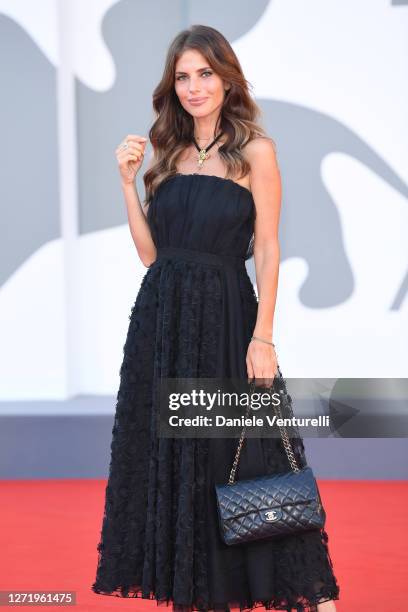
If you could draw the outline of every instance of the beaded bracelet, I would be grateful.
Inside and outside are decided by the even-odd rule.
[[[252,335],[251,340],[258,340],[262,342],[264,342],[271,345],[275,347],[275,345],[274,343],[258,337],[254,336],[253,337]]]

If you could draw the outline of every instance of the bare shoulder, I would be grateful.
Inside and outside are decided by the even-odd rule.
[[[278,245],[278,236],[282,190],[282,183],[277,158],[276,144],[268,135],[256,137],[246,145],[247,160],[250,166],[250,182],[256,211],[254,252],[266,251],[276,253],[276,245]]]
[[[248,142],[243,149],[244,155],[251,166],[251,168],[261,160],[265,158],[270,161],[276,161],[276,145],[272,138],[265,136],[257,136]]]
[[[279,185],[280,181],[280,172],[278,164],[276,144],[273,139],[268,136],[257,136],[247,143],[244,154],[250,166],[249,178],[251,190],[254,194],[259,196],[265,188],[270,189],[271,184]]]

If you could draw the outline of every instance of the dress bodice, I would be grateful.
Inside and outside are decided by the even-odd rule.
[[[178,173],[164,180],[156,190],[148,209],[147,218],[156,247],[179,247],[224,255],[232,255],[249,259],[253,253],[253,240],[255,213],[255,207],[252,194],[247,188],[230,179],[223,178],[216,175]]]

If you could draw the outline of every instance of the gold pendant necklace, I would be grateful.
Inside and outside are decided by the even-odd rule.
[[[222,136],[223,132],[220,132],[220,133],[213,141],[210,145],[204,148],[200,148],[193,136],[193,142],[195,146],[199,153],[197,158],[196,159],[198,163],[198,169],[202,168],[205,160],[209,158],[210,156],[208,153],[209,149],[216,143],[221,136]]]

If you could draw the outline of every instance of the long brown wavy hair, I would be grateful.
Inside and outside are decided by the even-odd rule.
[[[249,93],[251,86],[245,78],[239,61],[231,46],[224,36],[214,28],[203,25],[194,25],[182,31],[175,37],[168,50],[162,79],[153,92],[153,107],[156,119],[149,132],[149,136],[154,152],[154,164],[143,176],[145,191],[144,205],[148,205],[160,183],[177,172],[176,162],[184,149],[192,143],[194,135],[194,119],[181,105],[175,91],[175,67],[178,60],[185,50],[192,49],[199,51],[206,59],[209,65],[230,87],[226,94],[217,124],[226,137],[226,141],[219,147],[218,152],[225,162],[228,178],[245,176],[250,170],[250,165],[241,152],[242,147],[256,137],[268,138],[276,149],[274,141],[266,135],[265,131],[256,121],[262,112]]]

